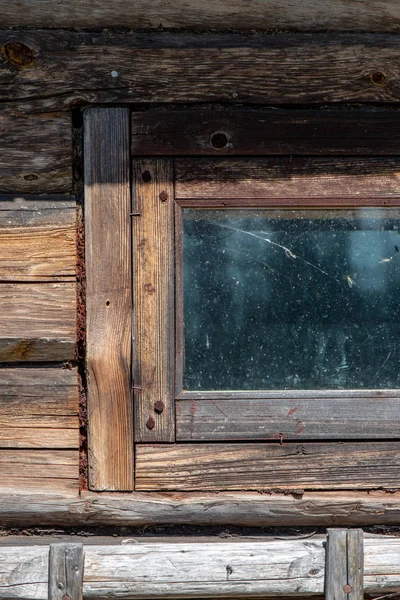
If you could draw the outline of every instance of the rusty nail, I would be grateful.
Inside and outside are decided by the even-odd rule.
[[[344,584],[343,590],[346,594],[350,594],[348,593],[352,592],[352,588],[351,585],[347,584],[345,586]]]
[[[153,418],[151,417],[149,417],[146,423],[146,427],[150,430],[152,430],[155,426],[155,422]]]
[[[70,596],[68,595],[63,595],[62,600],[71,600]]]
[[[155,412],[159,414],[163,412],[164,408],[164,403],[160,400],[155,403],[154,408]]]
[[[161,191],[159,195],[159,200],[160,198],[161,202],[164,202],[168,200],[168,193],[164,190],[162,191]]]

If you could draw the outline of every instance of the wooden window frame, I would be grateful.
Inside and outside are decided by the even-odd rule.
[[[175,351],[179,357],[180,347],[174,348],[175,292],[173,282],[176,235],[175,226],[179,229],[179,212],[183,206],[279,206],[298,205],[300,200],[287,194],[255,199],[237,198],[232,201],[208,195],[206,199],[178,197],[174,173],[173,158],[163,156],[157,147],[152,158],[141,158],[133,142],[132,185],[129,150],[129,109],[88,109],[85,114],[85,190],[86,252],[88,276],[87,364],[88,372],[90,490],[147,491],[201,491],[274,489],[273,478],[259,476],[289,454],[281,444],[234,444],[224,438],[224,444],[207,443],[199,445],[188,441],[197,441],[175,433],[175,402],[190,404],[201,399],[196,391],[175,395],[174,376]],[[307,452],[300,445],[294,453],[328,461],[325,473],[315,484],[304,482],[295,475],[304,463],[293,460],[285,476],[274,488],[300,492],[304,489],[324,490],[353,488],[358,490],[393,486],[397,476],[370,479],[362,477],[366,464],[353,443],[340,444],[338,453],[326,454],[328,443],[315,443],[315,435],[312,443],[307,440]],[[393,470],[398,457],[397,447],[386,441],[369,444],[377,461]],[[346,196],[340,192],[331,207],[377,206],[378,195]],[[126,336],[131,325],[132,303],[129,247],[131,243],[130,217],[132,218],[133,284],[135,347],[132,383],[130,370],[131,348]],[[197,474],[213,461],[217,448],[234,457],[232,462],[216,462],[212,483],[201,480]],[[346,462],[346,456],[353,471],[352,481],[332,481],[330,471],[337,460]],[[276,404],[293,396],[293,392],[269,393],[238,393],[234,396],[239,402],[245,397],[256,402],[266,398],[276,400]],[[323,206],[327,197],[323,190],[315,190],[302,198],[302,205]],[[346,395],[356,407],[368,394],[348,391],[335,394],[333,398],[340,403]],[[234,467],[236,460],[242,465],[241,475],[250,463],[259,465],[239,482]],[[381,206],[399,206],[399,200],[391,189],[381,200]],[[200,394],[204,401],[233,401],[222,394]],[[383,391],[387,402],[398,402],[398,390]],[[232,473],[219,489],[217,483],[221,469]],[[114,237],[98,235],[108,221],[112,226]],[[133,429],[136,443],[136,486],[133,475]],[[304,393],[296,396],[302,403],[315,394]],[[135,415],[133,428],[132,388],[135,396]],[[193,159],[182,159],[188,172]],[[296,432],[292,441],[301,441],[301,433]],[[380,390],[371,394],[375,398],[383,396]],[[105,377],[105,371],[110,369],[113,377]],[[131,191],[134,199],[131,209],[130,199]],[[388,438],[379,434],[374,439]],[[117,235],[122,244],[115,244]],[[145,218],[152,212],[152,219]]]

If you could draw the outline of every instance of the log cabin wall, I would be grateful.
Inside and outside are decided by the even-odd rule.
[[[55,3],[24,0],[16,4],[3,2],[0,36],[0,219],[0,294],[2,298],[0,349],[0,487],[5,496],[0,503],[0,513],[6,523],[131,524],[182,522],[256,524],[325,524],[334,521],[346,524],[396,523],[400,515],[400,494],[394,490],[346,491],[330,496],[328,492],[308,492],[304,494],[261,496],[255,492],[180,495],[164,493],[112,494],[79,493],[79,468],[83,466],[79,425],[79,392],[84,372],[75,347],[82,332],[77,316],[82,296],[81,272],[76,267],[82,251],[78,234],[81,223],[82,177],[80,154],[81,111],[91,106],[129,107],[132,112],[132,154],[219,154],[209,143],[207,110],[212,107],[221,111],[218,123],[228,124],[232,142],[225,154],[289,154],[291,141],[282,142],[282,127],[290,114],[299,130],[298,154],[381,156],[382,173],[389,170],[396,179],[400,131],[398,120],[400,96],[399,40],[400,16],[396,2],[332,3],[298,2],[288,7],[272,0],[258,0],[250,11],[235,0],[210,2],[207,7],[177,1],[154,8],[138,0],[128,13],[124,3],[84,2]],[[367,138],[332,134],[340,122],[347,135],[354,119],[369,124]],[[266,142],[254,123],[262,110],[274,133]],[[300,130],[311,125],[315,140],[305,139]],[[10,502],[8,492],[19,495],[17,503]],[[169,152],[164,151],[169,129]]]

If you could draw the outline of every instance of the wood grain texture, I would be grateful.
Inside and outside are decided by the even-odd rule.
[[[129,118],[129,110],[124,109],[90,109],[84,114],[85,186],[85,234],[87,293],[87,356],[89,437],[89,468],[90,488],[96,490],[131,490],[133,486],[133,438],[131,372],[131,314],[132,308],[131,289],[130,211]]]
[[[137,540],[132,544],[87,544],[83,545],[84,557],[83,597],[104,600],[109,597],[130,598],[153,598],[159,595],[174,599],[190,597],[236,599],[240,597],[317,597],[322,595],[324,582],[325,535],[315,535],[308,539],[296,539],[284,540],[266,536],[251,540],[217,541],[203,541],[198,538],[191,542],[177,540],[145,541]],[[0,599],[48,600],[49,571],[49,545],[20,544],[13,546],[0,546]],[[399,587],[399,539],[393,536],[383,536],[365,537],[366,566],[365,591],[369,596],[389,593]],[[50,550],[50,566],[54,553]]]
[[[3,50],[0,60],[0,101],[22,101],[46,98],[46,111],[59,111],[78,103],[133,102],[137,103],[160,102],[218,102],[264,104],[299,104],[341,102],[400,102],[400,67],[397,61],[400,41],[396,36],[359,34],[315,34],[245,35],[215,34],[195,35],[171,33],[106,33],[59,31],[22,31],[2,30],[0,34],[0,46]]]
[[[73,0],[66,5],[57,3],[52,0],[43,0],[39,3],[29,0],[22,0],[17,4],[6,4],[2,20],[4,27],[90,28],[95,29],[118,27],[139,28],[156,28],[235,29],[241,30],[268,29],[288,29],[296,31],[346,31],[398,32],[400,28],[400,18],[395,0],[373,1],[363,0],[355,4],[347,0],[336,2],[330,0],[322,4],[316,0],[296,0],[288,4],[272,0],[256,0],[250,4],[244,4],[238,0],[213,0],[201,5],[194,0],[169,2],[153,5],[143,0],[136,0],[134,4],[130,5],[118,0],[111,5],[104,0],[95,0],[94,2]]]
[[[24,368],[6,368],[0,370],[0,448],[52,448],[77,449],[79,445],[79,432],[78,409],[79,394],[77,374],[76,368],[70,370],[55,368],[30,369]]]
[[[0,145],[2,149],[2,159],[0,165],[0,192],[25,192],[38,191],[42,193],[71,192],[72,188],[72,128],[70,114],[48,110],[45,101],[39,100],[31,102],[3,105],[0,114]]]
[[[176,405],[176,441],[208,441],[274,439],[290,440],[333,439],[381,439],[398,438],[400,425],[397,417],[400,405],[400,397],[389,397],[380,391],[375,396],[354,398],[347,395],[337,396],[331,391],[332,397],[318,397],[315,393],[308,398],[291,398],[243,398],[221,399],[212,394],[203,394],[210,397],[197,400],[177,400]]]
[[[57,493],[62,494],[79,493],[79,459],[78,450],[23,450],[9,449],[0,451],[0,485],[3,493],[17,493],[22,491],[33,493]]]
[[[49,557],[49,573],[48,600],[66,600],[65,596],[71,600],[82,600],[82,592],[84,561],[83,544],[79,543],[55,543],[50,544]]]
[[[41,284],[21,283],[4,283],[0,285],[0,300],[2,308],[0,315],[0,362],[53,361],[66,361],[74,359],[75,355],[76,329],[76,283],[45,283]]]
[[[399,154],[400,140],[400,120],[398,111],[368,110],[293,110],[238,108],[206,108],[195,106],[189,109],[133,111],[132,116],[132,154],[148,156],[211,155],[219,156],[232,155],[288,155],[292,154],[313,155],[360,155],[375,156]]]
[[[386,492],[381,490],[361,491],[349,491],[305,492],[300,494],[244,492],[159,493],[155,492],[111,493],[84,492],[67,495],[54,489],[45,492],[25,490],[21,487],[11,497],[6,492],[0,494],[0,516],[3,524],[20,527],[22,521],[27,526],[101,526],[105,525],[135,527],[178,524],[195,525],[285,526],[328,526],[334,524],[340,526],[398,525],[400,517],[400,493],[394,491]]]
[[[362,529],[353,529],[347,531],[347,581],[351,588],[351,590],[348,594],[348,600],[363,600],[364,596],[364,537]]]
[[[175,440],[174,423],[174,201],[172,161],[159,159],[134,161],[135,196],[135,211],[141,215],[133,217],[134,295],[134,363],[135,407],[135,441],[150,441],[169,442]]]
[[[0,213],[0,281],[63,281],[75,278],[76,268],[76,211],[75,207],[50,208],[45,201],[41,207],[39,202],[33,202],[34,208],[20,207],[17,203],[10,201],[8,211],[5,206],[6,202],[1,202]]]
[[[326,158],[279,157],[259,159],[175,159],[176,177],[176,198],[185,205],[189,205],[202,198],[209,200],[205,205],[214,206],[217,200],[225,206],[235,205],[235,199],[255,201],[266,198],[283,198],[288,205],[292,197],[297,205],[302,198],[302,204],[307,204],[306,199],[311,198],[308,204],[315,205],[317,197],[328,198],[332,206],[342,198],[346,200],[346,205],[366,204],[369,198],[375,205],[389,205],[397,202],[400,195],[400,180],[398,175],[400,164],[400,160],[395,158]]]
[[[347,576],[347,561],[348,557],[347,538],[347,529],[328,529],[327,536],[325,570],[325,596],[326,600],[347,600],[347,594],[344,587],[348,583]]]
[[[211,491],[234,490],[303,490],[396,488],[399,476],[399,463],[400,451],[397,443],[355,443],[263,444],[187,444],[165,445],[138,445],[136,453],[136,491]]]

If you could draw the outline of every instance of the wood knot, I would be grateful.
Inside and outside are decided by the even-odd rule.
[[[31,48],[19,42],[9,42],[4,45],[2,49],[2,53],[5,57],[7,61],[15,67],[19,69],[29,68],[33,65],[34,61],[34,54]]]
[[[377,86],[383,86],[386,80],[386,76],[381,72],[375,72],[370,75],[370,79],[373,84]]]

